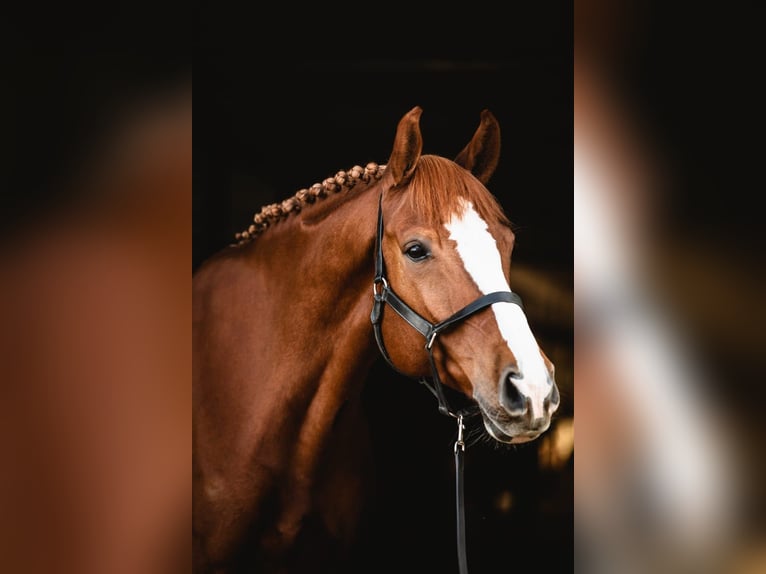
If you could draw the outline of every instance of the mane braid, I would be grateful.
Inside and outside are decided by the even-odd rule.
[[[281,219],[285,218],[294,213],[299,213],[305,205],[314,203],[318,199],[324,198],[330,195],[350,190],[360,182],[369,183],[380,179],[385,171],[386,166],[371,162],[363,168],[357,165],[346,171],[338,171],[334,177],[328,177],[320,183],[315,183],[311,187],[302,189],[297,192],[291,197],[281,202],[263,206],[259,213],[255,214],[252,224],[244,231],[235,234],[236,245],[242,245],[249,242],[262,233],[269,227]]]

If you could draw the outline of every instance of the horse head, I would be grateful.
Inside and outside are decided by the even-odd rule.
[[[386,271],[386,283],[406,305],[430,324],[436,324],[490,293],[510,291],[511,256],[516,236],[501,206],[486,186],[498,163],[500,148],[500,130],[497,120],[487,109],[482,112],[480,123],[469,143],[453,160],[434,155],[422,155],[423,142],[419,125],[422,109],[417,106],[400,119],[386,170],[381,201],[380,244]],[[389,360],[401,372],[412,377],[426,377],[435,369],[441,382],[475,401],[487,432],[499,442],[518,443],[533,440],[546,430],[559,404],[559,394],[554,377],[554,365],[542,351],[518,302],[497,300],[457,322],[432,341],[431,360],[423,347],[423,335],[397,313],[387,313],[380,328]]]

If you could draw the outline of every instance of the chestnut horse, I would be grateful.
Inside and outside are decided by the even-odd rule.
[[[501,133],[496,118],[486,109],[471,140],[454,160],[422,153],[419,106],[400,118],[387,164],[352,168],[300,192],[279,204],[264,207],[238,241],[208,259],[193,276],[193,447],[194,557],[196,572],[339,572],[339,561],[351,545],[365,497],[363,420],[360,395],[365,377],[380,351],[399,372],[414,378],[431,376],[443,411],[452,414],[441,384],[480,413],[486,432],[502,444],[531,441],[547,429],[559,402],[553,366],[538,345],[518,299],[509,289],[514,232],[503,210],[485,186],[498,165]],[[459,321],[440,327],[438,323],[464,309]],[[387,302],[398,312],[383,312]]]

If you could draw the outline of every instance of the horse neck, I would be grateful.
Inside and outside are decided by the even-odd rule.
[[[359,422],[360,404],[359,399],[364,380],[377,352],[370,322],[378,193],[375,184],[367,189],[353,190],[353,196],[327,198],[305,209],[300,215],[284,220],[253,242],[249,255],[261,280],[259,286],[269,297],[258,336],[269,340],[259,344],[257,363],[263,366],[255,419],[264,422],[258,444],[291,444],[289,452],[281,452],[272,463],[286,472],[283,508],[277,530],[289,539],[297,534],[304,514],[312,505],[311,498],[318,484],[328,483],[318,475],[321,459],[347,444],[346,438],[359,435],[355,426]],[[270,455],[259,453],[261,461]]]
[[[225,249],[203,265],[194,276],[194,443],[195,481],[201,481],[201,503],[196,505],[204,523],[207,509],[229,506],[234,524],[224,523],[234,540],[254,515],[252,529],[279,540],[264,540],[262,544],[275,552],[296,540],[308,511],[331,515],[321,523],[336,524],[351,520],[340,515],[355,512],[355,506],[327,505],[329,489],[353,490],[358,480],[357,455],[364,455],[361,409],[360,390],[377,353],[370,321],[378,197],[377,184],[331,195],[272,225],[253,241]]]
[[[263,276],[270,306],[277,312],[272,321],[270,336],[274,336],[273,345],[295,357],[290,377],[296,393],[315,392],[310,409],[319,401],[326,409],[345,398],[357,379],[360,383],[376,355],[369,318],[372,301],[371,292],[378,194],[376,184],[364,189],[354,189],[351,196],[331,196],[306,208],[300,215],[283,221],[254,242],[252,256]]]

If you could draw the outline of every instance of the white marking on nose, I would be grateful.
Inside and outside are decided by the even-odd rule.
[[[532,417],[537,418],[545,415],[544,400],[552,389],[546,368],[537,343],[522,309],[518,305],[509,303],[494,303],[491,307],[501,334],[517,361],[517,367],[521,377],[514,380],[519,391],[530,399]],[[489,231],[486,223],[475,210],[470,202],[463,200],[463,213],[453,214],[445,226],[449,233],[449,237],[456,242],[456,248],[465,268],[483,294],[498,291],[511,290],[503,272],[501,257],[495,240]]]

